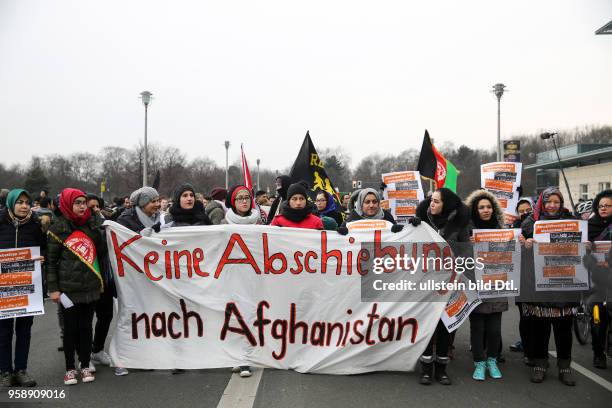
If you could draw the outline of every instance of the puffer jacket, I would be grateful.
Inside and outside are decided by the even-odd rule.
[[[469,225],[470,236],[473,235],[472,232],[476,228],[474,224],[474,217],[477,216],[477,211],[476,207],[481,199],[487,199],[492,203],[493,209],[493,216],[496,222],[495,229],[502,229],[504,224],[503,211],[495,196],[486,190],[476,190],[467,197],[465,203],[469,210],[470,210],[471,218]],[[474,309],[473,313],[489,314],[507,311],[508,309],[508,301],[506,297],[498,297],[500,298],[484,299],[482,303]],[[470,274],[466,273],[466,276],[472,278],[474,277],[473,273]]]
[[[98,300],[102,289],[100,279],[86,264],[70,251],[63,246],[63,242],[76,230],[80,230],[92,239],[96,248],[98,259],[108,255],[103,237],[102,220],[99,216],[93,215],[84,226],[78,227],[61,215],[57,218],[50,228],[47,243],[47,279],[49,293],[58,291],[64,293],[75,303],[90,303]],[[51,234],[63,241],[59,242]]]

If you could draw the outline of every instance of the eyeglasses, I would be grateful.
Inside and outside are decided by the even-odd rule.
[[[81,206],[86,206],[87,204],[86,200],[75,200],[74,203],[74,205]]]
[[[612,205],[606,204],[600,204],[598,207],[599,210],[603,210],[605,209],[612,208]]]
[[[234,199],[237,201],[247,201],[247,202],[251,200],[251,197],[249,196],[239,196]]]
[[[322,199],[317,199],[314,201],[318,203],[321,202],[325,202],[328,200]]]

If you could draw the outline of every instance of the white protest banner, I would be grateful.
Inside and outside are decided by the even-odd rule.
[[[428,226],[406,227],[400,232],[357,230],[343,236],[335,232],[261,226],[227,225],[162,229],[161,233],[145,238],[113,222],[106,222],[109,253],[118,291],[119,307],[116,330],[111,342],[110,353],[117,366],[151,369],[186,369],[213,368],[249,365],[330,374],[351,374],[382,370],[406,371],[414,368],[434,331],[449,294],[441,295],[441,302],[361,302],[361,276],[368,273],[362,265],[372,255],[360,247],[362,242],[373,242],[375,255],[386,242],[402,243],[427,242],[432,246],[447,244]],[[441,275],[447,271],[418,269],[416,276]]]
[[[41,261],[32,259],[40,257],[40,247],[25,247],[24,248],[6,249],[0,250],[0,319],[28,316],[44,314],[42,288]]]
[[[481,258],[485,268],[475,268],[475,280],[488,286],[478,291],[478,296],[483,299],[507,296],[518,296],[520,287],[521,250],[519,240],[521,229],[474,229],[473,233],[474,241],[474,258]]]
[[[475,290],[466,289],[453,292],[442,314],[441,318],[449,333],[454,331],[463,324],[463,322],[467,320],[470,314],[482,301]]]
[[[402,171],[400,172],[386,173],[382,174],[382,180],[387,186],[383,193],[384,199],[383,208],[389,209],[399,225],[400,224],[407,224],[410,218],[416,216],[416,209],[420,201],[424,200],[424,194],[421,182],[420,173],[417,171]]]
[[[499,202],[503,210],[506,224],[510,223],[517,219],[518,215],[516,211],[516,206],[520,197],[517,191],[517,187],[521,186],[522,163],[518,162],[493,162],[481,165],[481,187],[495,195]]]
[[[587,241],[587,221],[575,220],[547,220],[536,222],[534,226],[534,260],[536,291],[561,291],[589,289],[590,285],[588,272],[581,261],[585,253],[585,247],[583,243]]]
[[[612,241],[593,241],[592,254],[596,259],[599,266],[607,267],[609,260],[606,258],[609,256],[612,245]]]

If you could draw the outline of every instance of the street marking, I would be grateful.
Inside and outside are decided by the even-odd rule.
[[[263,372],[263,368],[252,368],[252,376],[247,378],[241,378],[239,373],[234,373],[231,377],[229,382],[225,389],[217,408],[252,408],[254,404],[259,385]]]
[[[612,392],[612,383],[601,377],[591,371],[573,361],[571,363],[571,368],[578,372],[605,388],[610,392]],[[550,356],[557,357],[556,351],[549,351]]]

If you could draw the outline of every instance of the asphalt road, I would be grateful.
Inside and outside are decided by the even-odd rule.
[[[348,376],[311,375],[279,370],[264,369],[260,380],[233,378],[233,387],[227,387],[232,375],[229,369],[215,370],[193,370],[174,376],[168,371],[145,371],[131,370],[128,376],[117,378],[111,368],[99,365],[95,383],[63,387],[64,364],[62,352],[58,352],[59,334],[54,304],[46,301],[46,314],[35,318],[29,362],[29,371],[38,380],[39,388],[52,387],[66,390],[67,401],[56,400],[40,403],[6,402],[7,389],[2,390],[3,398],[0,406],[59,406],[110,407],[199,407],[238,406],[230,397],[249,381],[253,388],[251,399],[239,399],[242,406],[253,406],[261,408],[288,407],[327,407],[342,408],[403,406],[446,407],[556,407],[587,408],[610,407],[612,400],[612,369],[600,370],[592,367],[592,355],[590,345],[582,346],[574,342],[574,362],[603,379],[603,386],[577,372],[577,387],[567,387],[557,380],[554,359],[546,381],[542,384],[533,384],[529,381],[530,369],[523,364],[521,354],[509,352],[506,347],[517,338],[518,312],[514,306],[504,314],[502,332],[507,363],[499,365],[505,378],[496,381],[489,379],[482,383],[471,380],[472,362],[469,347],[469,322],[459,329],[455,343],[456,355],[448,370],[454,382],[452,386],[431,385],[427,386],[418,385],[418,373],[385,372]],[[551,340],[551,351],[555,341]]]

